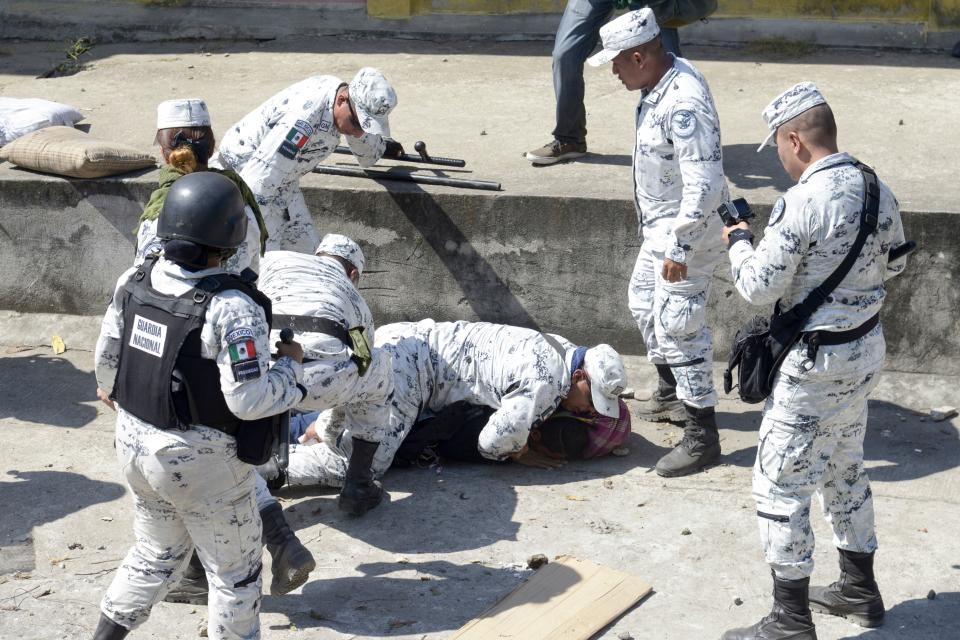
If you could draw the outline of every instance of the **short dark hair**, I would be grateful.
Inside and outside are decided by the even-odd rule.
[[[794,132],[806,134],[811,141],[819,146],[828,147],[835,146],[837,137],[837,126],[834,115],[828,104],[824,103],[811,108],[785,123],[781,127],[785,133]]]
[[[539,425],[538,429],[540,433],[540,443],[551,452],[562,455],[570,459],[582,459],[589,444],[588,422],[574,417],[566,416],[558,416],[546,420]]]

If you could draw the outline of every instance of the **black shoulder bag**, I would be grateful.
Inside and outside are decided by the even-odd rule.
[[[774,380],[787,354],[800,338],[808,320],[846,276],[859,256],[868,236],[876,231],[878,222],[879,202],[879,186],[875,172],[869,167],[861,163],[856,163],[863,176],[865,189],[864,203],[861,212],[858,235],[845,258],[825,282],[816,288],[801,302],[785,313],[780,313],[778,302],[770,319],[759,316],[754,317],[737,332],[724,375],[724,391],[729,394],[733,387],[734,370],[739,369],[737,377],[739,396],[742,401],[752,404],[762,402],[772,393]]]

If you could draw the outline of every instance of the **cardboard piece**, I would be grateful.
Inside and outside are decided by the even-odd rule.
[[[638,577],[568,556],[564,556],[540,569],[516,589],[479,617],[472,620],[451,636],[450,640],[489,640],[493,639],[544,640],[587,640],[651,592],[653,588]]]

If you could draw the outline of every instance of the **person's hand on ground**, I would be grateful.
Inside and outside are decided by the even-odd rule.
[[[531,449],[526,445],[522,450],[509,456],[511,460],[523,465],[543,469],[554,469],[559,468],[566,464],[566,460],[552,458]]]

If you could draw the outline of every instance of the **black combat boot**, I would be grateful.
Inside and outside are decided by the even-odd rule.
[[[657,474],[664,477],[675,477],[688,475],[697,471],[719,459],[721,451],[714,407],[708,407],[700,409],[684,404],[687,417],[683,438],[680,444],[659,460],[656,466]]]
[[[263,529],[263,540],[272,559],[272,579],[270,587],[270,595],[277,596],[285,594],[301,586],[307,581],[309,574],[316,566],[315,560],[309,550],[303,546],[286,521],[280,503],[274,503],[260,511]]]
[[[123,640],[129,634],[129,630],[113,621],[101,612],[98,624],[93,636],[93,640]]]
[[[654,422],[667,422],[682,423],[684,419],[684,409],[683,404],[678,398],[676,392],[676,380],[671,368],[664,364],[655,364],[658,374],[658,386],[650,400],[644,403],[640,410],[639,417],[643,420]]]
[[[200,605],[207,605],[209,588],[204,567],[200,561],[195,549],[180,582],[170,590],[163,600],[167,602]]]
[[[810,606],[813,611],[843,617],[862,627],[873,628],[882,626],[885,614],[884,605],[874,575],[873,567],[874,553],[860,553],[839,549],[840,579],[826,587],[811,587],[810,592]]]
[[[338,505],[341,510],[353,516],[360,516],[378,505],[382,501],[383,493],[381,485],[374,478],[372,465],[379,443],[365,441],[354,437],[352,441],[353,447],[346,473],[345,482],[338,500]]]
[[[794,580],[786,580],[778,578],[774,574],[774,602],[771,612],[751,627],[728,630],[720,640],[818,640],[809,607],[808,596],[809,578]]]

